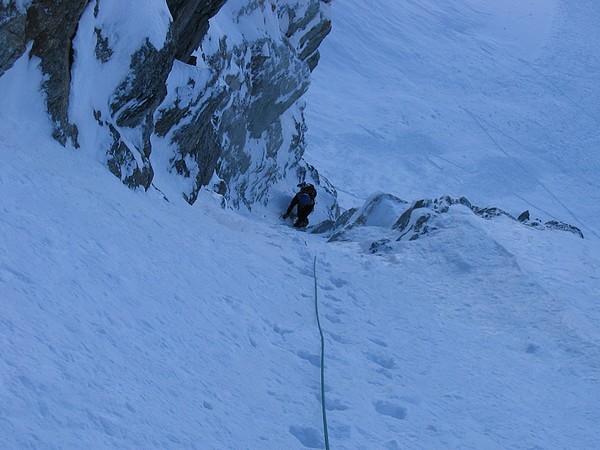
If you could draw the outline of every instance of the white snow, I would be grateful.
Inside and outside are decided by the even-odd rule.
[[[334,32],[326,39],[307,101],[309,160],[336,184],[346,206],[358,206],[378,190],[409,200],[442,194],[465,195],[478,206],[497,206],[516,214],[527,208],[544,219],[556,218],[580,227],[586,239],[561,231],[540,231],[503,219],[486,222],[460,207],[449,210],[439,231],[416,241],[395,243],[394,251],[381,256],[364,253],[360,242],[326,243],[322,237],[300,232],[272,220],[286,205],[249,216],[219,208],[218,200],[205,191],[192,208],[176,196],[166,203],[157,192],[128,191],[96,157],[93,145],[69,152],[54,142],[39,86],[42,80],[36,61],[22,57],[0,80],[0,441],[3,448],[113,448],[294,449],[323,447],[319,376],[319,339],[314,312],[313,257],[316,264],[319,308],[325,335],[326,398],[331,449],[456,448],[599,448],[600,400],[600,269],[598,147],[600,6],[593,2],[487,2],[470,0],[394,2],[349,0],[332,4]],[[389,225],[396,205],[384,203],[372,217],[368,233]],[[84,86],[75,80],[77,94],[86,97]]]
[[[333,3],[333,31],[321,48],[322,59],[307,97],[307,116],[310,128],[311,150],[307,158],[328,175],[334,184],[349,192],[341,197],[347,207],[377,191],[386,191],[405,199],[446,194],[468,197],[474,203],[503,207],[517,214],[526,209],[544,217],[568,220],[592,235],[600,214],[598,145],[599,141],[600,101],[598,88],[600,31],[596,25],[600,11],[593,2],[541,1],[507,1],[455,0],[443,3],[425,0],[402,2],[383,0],[373,5],[357,0]],[[362,170],[337,170],[341,159]]]

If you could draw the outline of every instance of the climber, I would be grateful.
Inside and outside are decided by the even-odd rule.
[[[293,226],[297,228],[302,228],[307,226],[309,222],[308,219],[308,215],[313,211],[317,194],[315,187],[309,183],[303,182],[297,185],[301,189],[293,198],[286,212],[281,217],[286,220],[291,214],[294,207],[297,206],[297,219]]]

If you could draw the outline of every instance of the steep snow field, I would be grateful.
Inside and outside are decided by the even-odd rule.
[[[600,214],[599,150],[600,134],[600,51],[600,9],[595,1],[572,2],[553,0],[518,1],[453,0],[444,2],[416,0],[403,1],[383,0],[373,5],[356,0],[333,3],[334,30],[322,47],[322,59],[306,101],[312,147],[308,158],[329,175],[333,183],[347,190],[348,205],[364,199],[373,191],[386,191],[408,200],[424,196],[464,195],[477,204],[500,206],[517,214],[526,209],[539,216],[569,221],[597,239]],[[351,168],[338,170],[342,158]]]
[[[34,61],[20,60],[0,81],[0,440],[3,448],[80,448],[323,449],[319,375],[319,336],[315,319],[313,261],[316,256],[317,295],[325,338],[326,399],[331,449],[458,448],[599,448],[600,402],[600,265],[598,159],[598,85],[594,83],[600,66],[597,23],[600,7],[593,2],[502,2],[493,7],[483,1],[420,2],[364,1],[333,2],[334,32],[326,42],[308,101],[310,153],[306,157],[338,186],[345,206],[358,206],[372,191],[387,191],[408,200],[444,194],[465,195],[477,204],[498,206],[517,214],[527,208],[544,219],[557,218],[582,228],[586,240],[567,232],[534,230],[503,219],[487,222],[460,208],[451,210],[436,233],[416,241],[398,243],[384,256],[364,253],[362,243],[326,243],[322,237],[296,231],[276,221],[282,204],[250,216],[220,209],[218,199],[205,192],[192,208],[182,200],[163,201],[158,192],[131,192],[109,173],[92,149],[65,150],[53,141],[39,92],[20,80],[41,81]]]

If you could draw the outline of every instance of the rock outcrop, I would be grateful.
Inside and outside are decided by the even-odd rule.
[[[0,4],[0,77],[20,57],[37,57],[45,81],[42,87],[54,129],[53,136],[62,144],[99,154],[111,172],[132,188],[148,189],[154,184],[158,189],[169,177],[183,180],[170,182],[183,187],[180,194],[190,203],[194,203],[201,188],[207,186],[222,195],[228,204],[238,207],[268,202],[270,187],[283,180],[293,185],[306,177],[319,185],[319,173],[303,162],[305,125],[301,98],[308,88],[310,74],[319,60],[318,46],[331,29],[326,0],[173,0],[144,2],[143,7],[110,0],[11,0]],[[326,207],[333,218],[337,211],[334,190],[323,180]]]
[[[0,3],[0,76],[2,76],[25,51],[26,47],[25,30],[26,32],[27,21],[24,8],[19,8],[13,0],[6,3]]]
[[[167,4],[173,18],[172,33],[174,44],[173,56],[180,61],[188,63],[193,63],[192,54],[199,46],[209,27],[208,22],[220,9],[225,4],[226,0],[167,0]]]
[[[482,208],[471,204],[465,197],[457,198],[446,196],[435,199],[422,199],[409,203],[389,194],[378,193],[370,197],[361,208],[354,208],[346,211],[335,221],[327,221],[312,228],[310,232],[322,234],[328,237],[329,242],[346,241],[367,242],[366,248],[372,253],[388,252],[394,242],[417,240],[444,229],[445,216],[452,211],[462,210],[486,220],[495,220],[503,218],[519,226],[526,226],[541,230],[556,230],[570,232],[581,238],[585,237],[580,229],[566,223],[554,220],[543,223],[539,219],[531,220],[527,210],[516,218],[509,213],[496,207]]]
[[[201,187],[213,182],[236,207],[266,201],[267,188],[291,173],[297,182],[308,170],[301,162],[305,147],[304,134],[306,129],[300,99],[309,87],[309,73],[318,57],[317,47],[330,30],[330,23],[319,0],[278,1],[278,2],[230,0],[213,20],[214,30],[210,29],[201,47],[196,51],[197,63],[194,69],[181,65],[171,76],[187,79],[187,85],[169,81],[169,95],[157,114],[156,134],[175,147],[175,156],[170,160],[172,169],[190,180],[185,197],[190,203],[194,202]],[[330,201],[330,210],[336,209]],[[255,174],[251,178],[242,174]]]
[[[48,111],[55,125],[53,137],[65,146],[68,139],[77,147],[77,128],[69,121],[68,113],[70,86],[70,72],[73,56],[71,41],[77,30],[79,19],[89,0],[32,1],[25,11],[13,1],[0,7],[0,33],[2,44],[2,56],[0,56],[0,74],[10,67],[25,50],[26,43],[31,42],[30,57],[39,57],[41,69],[46,78],[42,87],[45,93]]]

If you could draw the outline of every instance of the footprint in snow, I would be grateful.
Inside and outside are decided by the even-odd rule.
[[[405,419],[407,415],[407,409],[400,405],[388,402],[382,401],[378,401],[373,403],[376,411],[381,414],[395,418],[401,420]]]
[[[293,333],[294,331],[290,329],[287,329],[279,327],[280,326],[276,324],[272,324],[269,320],[264,320],[264,323],[268,326],[276,333],[283,337],[285,337],[285,335]]]
[[[344,344],[348,343],[349,342],[340,335],[328,331],[327,333],[330,338],[339,343]]]
[[[538,352],[540,347],[532,343],[530,343],[526,348],[526,352],[530,354],[533,354]]]
[[[388,347],[388,345],[387,343],[383,341],[378,339],[368,338],[370,341],[380,346],[384,347]]]
[[[329,411],[344,411],[348,409],[348,407],[345,403],[338,399],[328,399],[326,402],[326,409]],[[320,395],[319,397],[319,402],[320,400]]]
[[[319,431],[313,428],[309,427],[294,426],[290,426],[289,431],[304,447],[311,448],[324,448],[324,443],[322,435]]]
[[[295,265],[294,261],[291,259],[284,256],[282,256],[282,259],[287,263],[293,266]]]
[[[301,268],[300,273],[303,275],[309,277],[313,277],[313,273],[312,268],[309,268],[307,267],[302,269]]]
[[[389,450],[399,450],[402,448],[398,443],[396,440],[390,440],[392,441],[388,441],[385,445],[385,448]]]
[[[337,316],[329,315],[331,314],[327,314],[326,313],[325,318],[332,323],[338,324],[342,324],[343,323],[341,319]]]
[[[334,290],[334,288],[328,284],[319,284],[319,288],[324,291],[330,291]]]
[[[309,362],[313,365],[318,368],[320,368],[320,357],[319,355],[311,354],[307,352],[303,351],[299,351],[298,353],[297,351],[297,356]]]
[[[325,299],[326,298],[334,302],[341,302],[343,301],[339,298],[328,293],[328,294],[325,295]]]
[[[366,358],[370,361],[371,361],[385,369],[393,369],[395,366],[395,362],[393,358],[372,353],[368,353],[367,355],[366,353]]]
[[[330,277],[329,280],[335,287],[340,288],[344,286],[349,284],[348,282],[340,278],[334,277]]]

